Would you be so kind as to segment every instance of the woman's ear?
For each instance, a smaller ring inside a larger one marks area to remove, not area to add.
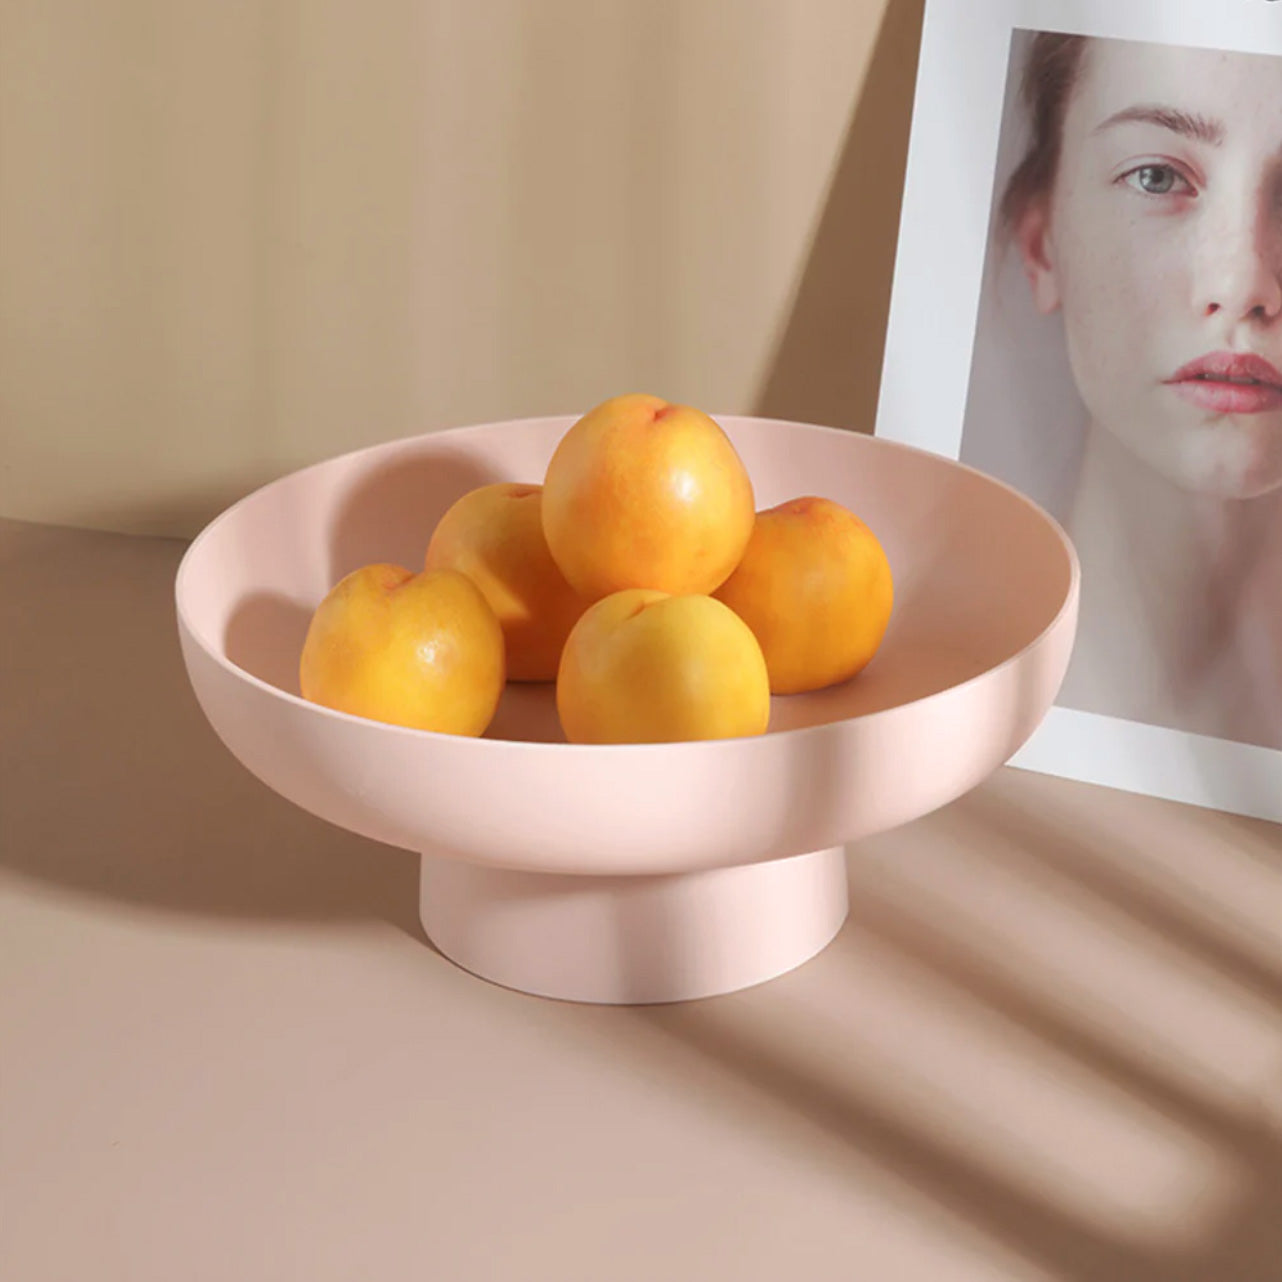
[[[1052,313],[1060,306],[1061,298],[1058,282],[1053,241],[1051,235],[1048,199],[1040,198],[1030,202],[1018,221],[1015,238],[1025,275],[1028,281],[1035,307],[1042,314]]]

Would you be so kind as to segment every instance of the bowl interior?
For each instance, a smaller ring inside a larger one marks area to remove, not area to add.
[[[1061,532],[1039,509],[1008,487],[945,458],[853,432],[768,420],[718,416],[750,472],[759,509],[805,494],[828,497],[849,507],[869,524],[887,551],[896,584],[892,624],[874,661],[854,679],[830,689],[774,699],[770,733],[865,715],[930,696],[1011,660],[1051,625],[1071,595],[1073,555]],[[286,694],[298,696],[297,665],[311,613],[329,589],[349,571],[372,561],[392,561],[417,570],[436,522],[450,504],[472,488],[495,481],[541,482],[549,457],[573,418],[557,417],[465,428],[392,442],[326,461],[273,482],[228,509],[199,536],[184,561],[177,586],[178,605],[204,647]],[[551,685],[510,683],[487,738],[561,742]]]

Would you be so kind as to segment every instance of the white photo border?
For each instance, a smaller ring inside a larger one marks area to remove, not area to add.
[[[1017,30],[1044,31],[1282,55],[1282,4],[1271,0],[927,0],[875,431],[876,435],[959,459],[987,253],[992,199],[1013,37]],[[1019,768],[1282,823],[1282,752],[1057,706],[1009,763]],[[930,378],[921,375],[921,353],[930,352]]]

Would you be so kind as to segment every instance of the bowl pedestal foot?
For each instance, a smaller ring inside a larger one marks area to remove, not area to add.
[[[500,985],[539,996],[586,1003],[643,1004],[683,1001],[735,991],[774,978],[812,958],[834,938],[849,912],[844,848],[836,847],[785,859],[688,873],[637,876],[550,874],[496,868],[432,852],[422,854],[420,914],[426,934],[440,952],[465,970]]]

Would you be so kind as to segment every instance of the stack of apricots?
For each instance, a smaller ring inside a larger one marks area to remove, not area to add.
[[[313,613],[300,657],[300,691],[306,699],[353,715],[430,731],[477,736],[488,730],[507,682],[554,682],[557,716],[567,741],[580,744],[667,742],[761,735],[768,729],[772,696],[816,690],[851,679],[869,663],[881,644],[893,607],[892,573],[884,550],[868,526],[845,507],[823,497],[803,496],[757,512],[751,478],[726,433],[708,414],[649,395],[611,397],[576,421],[561,437],[540,483],[486,484],[463,495],[439,518],[418,571],[387,563],[365,565],[338,581]]]

